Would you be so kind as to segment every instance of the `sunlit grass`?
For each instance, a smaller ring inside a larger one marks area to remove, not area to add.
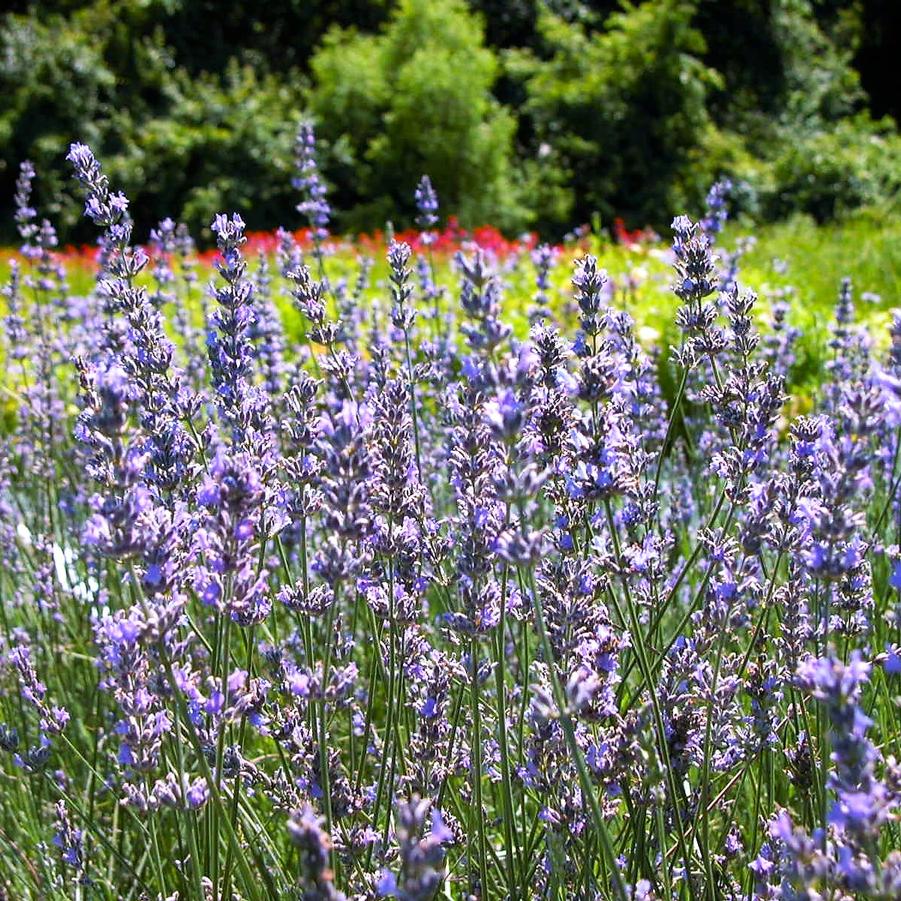
[[[740,262],[739,283],[759,294],[758,315],[766,320],[774,296],[790,301],[790,324],[801,330],[792,385],[810,392],[818,381],[826,355],[830,323],[841,280],[849,276],[853,281],[858,321],[868,326],[875,341],[887,344],[891,313],[901,298],[901,218],[872,209],[823,226],[802,215],[784,222],[757,226],[746,220],[729,223],[720,240],[720,252],[731,252],[748,237],[752,239]],[[673,322],[676,301],[670,289],[670,263],[666,236],[656,243],[619,244],[603,230],[576,244],[562,246],[552,277],[551,309],[562,322],[572,321],[570,276],[572,260],[588,251],[595,254],[615,285],[610,302],[627,309],[636,321],[638,337],[646,346],[674,339]],[[327,268],[330,279],[354,278],[359,255],[375,256],[370,283],[365,295],[369,303],[387,303],[387,266],[383,255],[374,255],[371,244],[356,246],[351,239],[328,258]],[[505,278],[504,313],[519,337],[525,337],[529,326],[528,314],[535,292],[531,266],[509,266],[502,260],[497,262]],[[79,258],[66,267],[70,292],[83,295],[91,290],[95,279],[92,267]],[[288,336],[302,341],[301,323],[287,303],[281,308]],[[442,283],[454,283],[450,253],[435,257],[436,273]],[[0,283],[9,278],[9,259],[15,248],[0,252]],[[201,264],[198,269],[198,292],[216,275],[210,266]],[[457,298],[446,295],[441,302],[446,313],[452,314]],[[6,312],[0,296],[0,314]]]

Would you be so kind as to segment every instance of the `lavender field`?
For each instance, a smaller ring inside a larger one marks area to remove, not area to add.
[[[17,249],[3,289],[3,422],[0,477],[0,898],[228,901],[274,899],[896,899],[901,897],[901,592],[901,312],[885,330],[858,322],[855,285],[837,282],[812,387],[792,397],[801,327],[778,291],[760,300],[743,283],[742,254],[723,242],[729,185],[715,184],[697,218],[678,216],[665,236],[670,323],[633,322],[628,281],[607,274],[578,234],[563,246],[523,243],[491,249],[466,239],[452,256],[437,246],[445,212],[427,176],[415,183],[416,231],[402,239],[332,251],[330,207],[311,127],[299,129],[294,183],[305,240],[280,230],[273,249],[250,250],[239,213],[209,211],[217,247],[210,271],[185,227],[165,219],[146,240],[133,229],[131,208],[86,144],[72,144],[67,159],[99,241],[88,278],[68,270],[52,225],[32,203],[33,167],[22,164],[16,191]]]

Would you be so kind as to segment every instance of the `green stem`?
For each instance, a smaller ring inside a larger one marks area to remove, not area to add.
[[[612,840],[595,793],[584,757],[577,741],[571,717],[567,706],[564,692],[557,673],[555,660],[545,624],[543,607],[540,595],[535,588],[534,575],[530,569],[529,580],[534,604],[537,630],[548,668],[554,699],[558,710],[566,744],[577,768],[582,794],[588,802],[590,812],[613,882],[614,896],[621,901],[625,901],[628,897],[625,885],[619,870]]]
[[[472,737],[471,742],[472,764],[473,802],[478,850],[480,881],[480,898],[488,901],[489,895],[487,867],[486,830],[482,797],[482,744],[478,668],[478,643],[474,634],[470,644],[471,694]]]

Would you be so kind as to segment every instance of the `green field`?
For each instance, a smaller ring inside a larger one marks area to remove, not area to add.
[[[760,299],[757,309],[765,324],[774,297],[790,303],[789,323],[801,330],[792,384],[809,392],[815,388],[824,358],[829,327],[841,279],[848,276],[853,281],[857,320],[868,325],[876,343],[888,343],[888,328],[901,291],[901,218],[876,210],[866,210],[833,223],[818,225],[808,217],[798,216],[781,223],[758,226],[744,219],[729,224],[719,242],[720,253],[731,252],[750,235],[754,236],[739,262],[739,284],[756,291]],[[551,278],[555,289],[550,305],[565,321],[567,300],[571,295],[571,259],[587,250],[597,255],[618,288],[613,302],[626,307],[636,320],[639,338],[647,345],[670,339],[676,302],[670,289],[670,267],[665,236],[658,243],[618,244],[603,228],[578,245],[563,245]],[[528,330],[527,312],[535,289],[527,265],[506,278],[505,314],[523,338]],[[326,261],[330,277],[355,279],[360,254],[373,252],[368,245],[364,252],[350,238]],[[372,299],[386,298],[387,265],[382,257],[375,260],[366,294]],[[68,267],[70,291],[85,294],[94,284],[91,269],[78,264]],[[435,259],[440,282],[453,284],[449,255]],[[287,304],[282,311],[289,334],[299,337],[300,322]],[[8,281],[11,247],[0,253],[0,281]],[[199,284],[204,285],[214,273],[211,268],[200,273]],[[623,288],[631,276],[631,288]]]

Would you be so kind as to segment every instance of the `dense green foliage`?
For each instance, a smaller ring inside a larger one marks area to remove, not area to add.
[[[678,194],[687,191],[696,198],[716,176],[720,161],[710,156],[707,166],[697,166],[714,134],[706,103],[707,92],[718,84],[718,75],[700,61],[704,38],[691,26],[692,4],[656,0],[610,16],[601,32],[573,26],[560,16],[542,15],[538,25],[550,55],[544,58],[528,51],[510,53],[510,71],[523,80],[526,89],[525,114],[530,117],[539,146],[538,154],[563,173],[557,199],[551,208],[538,213],[564,221],[597,209],[608,219],[617,213],[636,221],[650,222],[685,203]]]
[[[525,211],[518,207],[511,181],[512,149],[515,121],[491,96],[490,89],[497,76],[498,60],[483,44],[481,24],[467,10],[463,0],[402,0],[384,31],[374,36],[338,29],[330,30],[311,62],[316,87],[310,98],[321,136],[332,143],[338,207],[353,210],[351,224],[364,227],[390,219],[396,210],[409,206],[413,173],[428,172],[441,197],[468,223],[492,221],[510,226],[522,222]]]
[[[141,212],[140,231],[167,214],[180,217],[200,233],[209,208],[240,208],[252,228],[287,220],[294,202],[288,176],[295,125],[302,115],[313,115],[325,147],[324,166],[342,229],[371,229],[410,218],[412,185],[422,172],[429,172],[445,204],[469,224],[492,221],[512,230],[529,226],[557,236],[575,221],[622,216],[631,224],[664,224],[675,210],[695,206],[714,177],[732,174],[744,210],[771,219],[799,210],[823,221],[860,206],[894,203],[901,174],[898,136],[892,120],[873,117],[892,108],[874,66],[891,48],[890,9],[875,0],[647,0],[631,3],[566,0],[278,0],[264,5],[203,0],[58,0],[33,6],[14,3],[0,21],[0,211],[9,240],[8,210],[18,161],[29,156],[43,176],[38,199],[69,240],[86,237],[76,227],[79,207],[54,181],[64,149],[73,138],[91,140]],[[872,116],[858,66],[877,100]]]

